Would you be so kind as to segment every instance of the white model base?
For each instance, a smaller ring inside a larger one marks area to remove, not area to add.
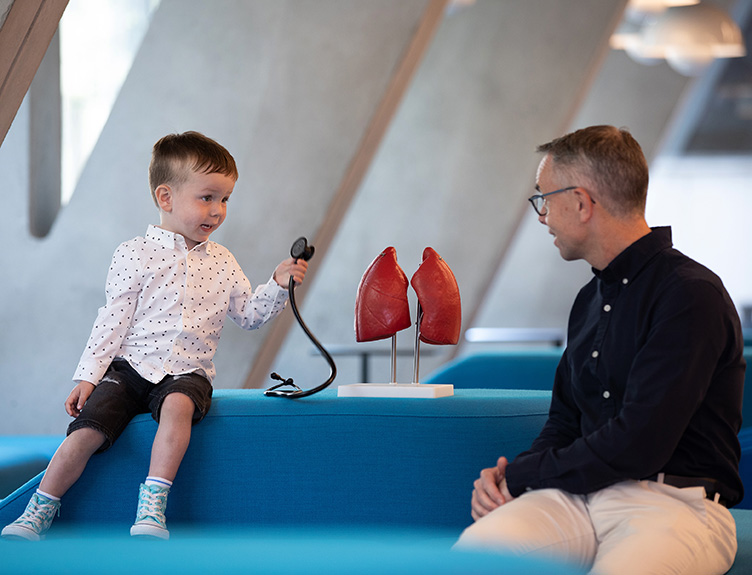
[[[395,398],[433,398],[444,397],[453,395],[453,384],[418,384],[412,383],[408,384],[388,383],[383,384],[369,383],[354,384],[342,385],[338,387],[338,397],[372,397]]]

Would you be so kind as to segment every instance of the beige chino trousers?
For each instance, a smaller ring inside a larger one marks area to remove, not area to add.
[[[653,481],[626,481],[587,495],[573,495],[557,489],[547,489],[530,491],[491,512],[467,528],[455,545],[455,549],[481,549],[540,556],[564,561],[589,570],[594,575],[722,575],[732,566],[737,550],[736,527],[733,517],[725,507],[706,498],[704,487],[678,488]]]

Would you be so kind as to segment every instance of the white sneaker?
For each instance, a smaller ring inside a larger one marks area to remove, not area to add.
[[[162,539],[169,539],[169,532],[166,526],[165,511],[169,492],[169,488],[155,485],[149,485],[141,484],[139,491],[139,499],[136,520],[130,531],[131,536],[135,536],[152,537]]]
[[[27,506],[23,514],[15,521],[4,528],[1,533],[2,537],[12,539],[23,539],[33,541],[38,541],[43,538],[49,529],[56,514],[59,515],[60,501],[52,500],[38,493],[34,493]]]

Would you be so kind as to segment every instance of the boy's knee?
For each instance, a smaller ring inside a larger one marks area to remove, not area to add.
[[[107,440],[105,433],[93,427],[80,427],[70,432],[64,442],[69,448],[80,450],[84,450],[93,453],[103,445]]]
[[[174,392],[168,394],[163,401],[160,410],[160,421],[165,417],[188,417],[192,418],[196,407],[193,400],[188,396],[179,392]]]

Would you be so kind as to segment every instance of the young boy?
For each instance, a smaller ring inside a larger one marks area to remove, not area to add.
[[[68,435],[55,454],[21,518],[4,528],[1,536],[37,540],[45,534],[60,506],[60,499],[79,478],[92,454],[108,449],[136,414],[150,412],[158,424],[147,478],[140,487],[136,520],[130,531],[133,536],[169,537],[164,515],[168,493],[189,443],[192,426],[209,412],[215,368],[212,362],[226,315],[246,330],[258,328],[279,313],[286,303],[289,278],[302,283],[308,262],[289,258],[278,265],[270,281],[254,290],[231,253],[224,247],[207,239],[224,222],[228,202],[238,176],[234,159],[224,147],[199,133],[189,132],[164,137],[154,145],[149,172],[150,189],[160,214],[160,226],[149,226],[146,235],[121,244],[115,252],[107,278],[105,306],[101,308],[73,379],[77,384],[65,402],[66,412],[76,418],[69,426]]]

